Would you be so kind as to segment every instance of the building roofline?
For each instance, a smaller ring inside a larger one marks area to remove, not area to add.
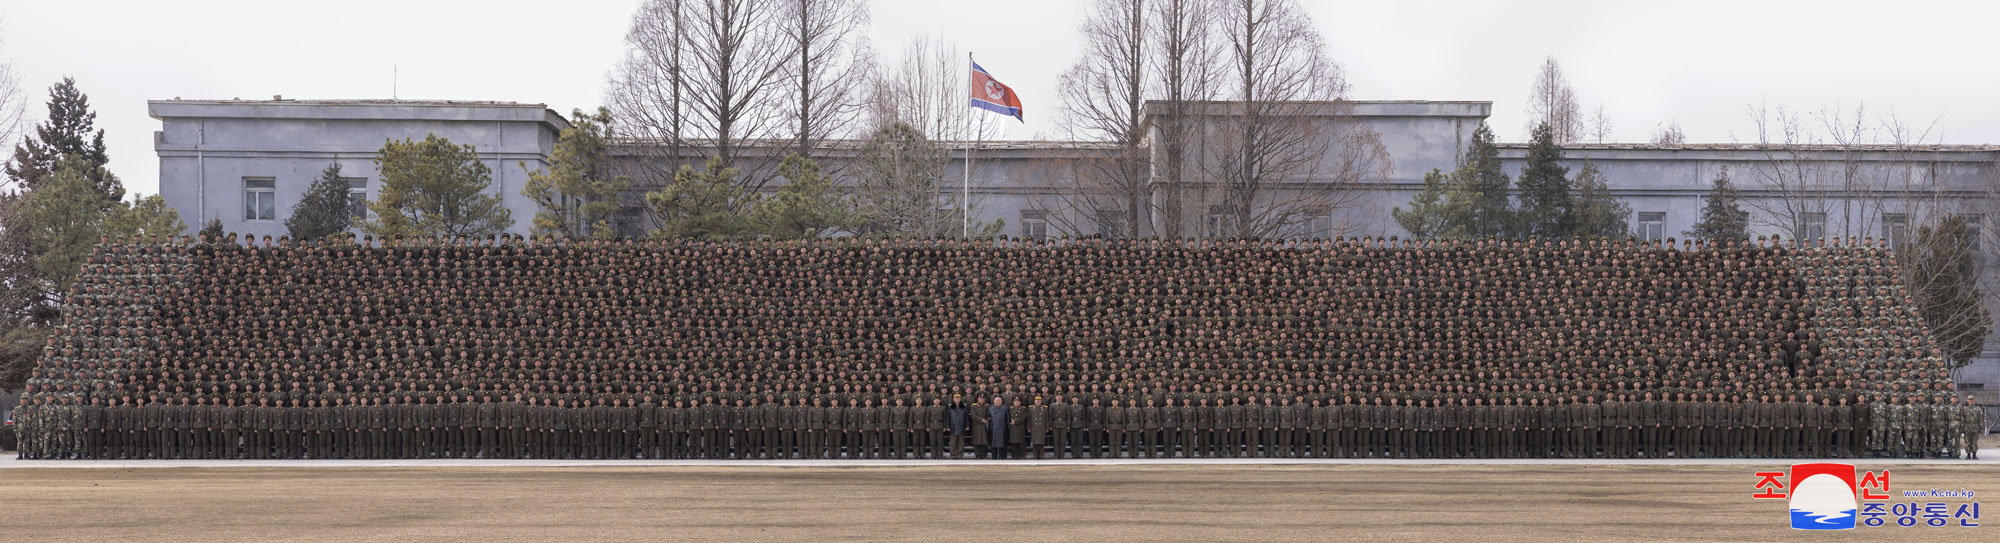
[[[567,119],[544,104],[503,101],[369,99],[314,99],[306,100],[275,98],[270,100],[186,100],[177,98],[169,100],[148,100],[147,107],[149,116],[155,119],[178,118],[298,118],[348,120],[372,120],[521,121],[541,122],[558,131],[570,128]]]
[[[1320,100],[1316,101],[1290,101],[1270,102],[1269,107],[1280,108],[1281,114],[1320,116],[1380,117],[1475,117],[1484,118],[1491,115],[1492,101],[1378,100]],[[1229,115],[1227,111],[1208,111],[1219,108],[1240,105],[1245,102],[1234,100],[1182,101],[1194,115]],[[1172,102],[1148,99],[1143,107],[1148,118],[1165,114],[1161,110]]]
[[[962,150],[968,147],[978,150],[1111,150],[1120,148],[1120,144],[1112,142],[1061,140],[942,140],[934,142],[950,150]],[[742,148],[768,149],[792,147],[796,139],[765,139],[738,140],[735,145]],[[815,148],[833,150],[859,150],[868,143],[868,139],[827,139],[820,142]],[[611,139],[611,145],[629,147],[657,147],[665,145],[665,140],[652,138],[620,137]],[[711,140],[701,139],[690,139],[685,141],[688,146],[698,148],[712,146]]]
[[[1662,144],[1644,143],[1571,143],[1562,146],[1564,150],[1637,150],[1660,151],[1834,151],[1861,152],[1983,152],[2000,151],[2000,145],[1988,144],[1864,145],[1818,144],[1705,143]],[[1532,144],[1520,142],[1495,143],[1496,148],[1507,149],[1528,149]]]

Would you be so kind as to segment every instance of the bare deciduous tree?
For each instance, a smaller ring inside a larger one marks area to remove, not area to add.
[[[1341,68],[1328,55],[1325,43],[1297,2],[1289,0],[1227,0],[1216,13],[1219,32],[1226,44],[1230,102],[1216,104],[1206,170],[1221,192],[1204,229],[1209,236],[1271,237],[1316,234],[1310,230],[1332,231],[1332,214],[1360,200],[1358,192],[1348,189],[1357,182],[1386,175],[1392,161],[1377,135],[1363,124],[1351,120],[1352,105],[1344,100],[1348,86]]]
[[[1212,0],[1153,0],[1148,10],[1154,23],[1150,25],[1152,93],[1161,100],[1155,111],[1149,112],[1156,154],[1155,196],[1158,201],[1159,233],[1168,238],[1184,237],[1190,202],[1207,202],[1206,183],[1190,183],[1192,174],[1198,174],[1200,153],[1196,152],[1205,133],[1193,116],[1200,103],[1212,99],[1222,71],[1218,61],[1221,57],[1220,43],[1214,36],[1216,8]]]
[[[891,140],[906,148],[925,147],[921,150],[908,149],[901,151],[898,160],[913,163],[932,161],[934,166],[902,168],[911,171],[934,172],[941,177],[949,164],[952,150],[967,141],[997,135],[998,123],[988,122],[990,115],[970,110],[969,99],[970,66],[962,51],[940,39],[920,36],[909,41],[898,61],[871,80],[867,113],[871,131],[879,138],[886,134],[897,134]],[[878,192],[880,177],[884,169],[861,165],[858,169],[857,199],[883,198]],[[976,210],[976,202],[947,197],[942,202],[954,209]],[[939,177],[932,186],[947,192],[959,183]],[[958,224],[954,232],[964,231],[968,224]],[[952,217],[959,218],[961,211],[950,211]],[[970,228],[976,231],[980,225],[970,224]],[[902,135],[906,129],[915,135]],[[872,160],[864,156],[861,163]]]
[[[1600,103],[1593,111],[1587,123],[1589,137],[1593,142],[1601,144],[1610,141],[1613,126],[1612,122],[1605,113],[1604,108]]]
[[[759,192],[771,177],[735,163],[745,143],[774,138],[784,132],[783,91],[792,50],[777,23],[785,7],[776,0],[650,0],[641,6],[627,35],[627,57],[611,80],[611,102],[620,119],[630,119],[635,135],[669,134],[672,141],[668,162],[670,169],[688,161],[680,153],[700,153],[706,158],[720,159],[724,167],[743,169],[741,183],[745,189]]]
[[[871,73],[872,53],[865,39],[856,32],[869,24],[868,5],[860,0],[784,0],[780,30],[792,50],[788,78],[793,90],[786,112],[794,131],[793,152],[810,159],[821,142],[836,135],[856,133],[852,126],[858,115],[867,74]]]
[[[1686,143],[1686,138],[1684,133],[1676,121],[1670,121],[1661,125],[1652,137],[1652,143],[1656,145],[1682,145]]]
[[[1560,66],[1554,56],[1546,58],[1537,72],[1527,109],[1528,123],[1524,130],[1531,132],[1538,124],[1546,124],[1550,127],[1556,143],[1565,144],[1580,141],[1586,132],[1585,121],[1578,98],[1566,79]]]
[[[1894,167],[1892,162],[1863,160],[1877,142],[1878,133],[1866,121],[1866,106],[1857,106],[1851,116],[1838,109],[1824,108],[1808,116],[1780,107],[1773,111],[1761,105],[1750,108],[1761,159],[1747,164],[1745,189],[1756,192],[1744,202],[1757,212],[1752,214],[1752,223],[1790,233],[1796,238],[1844,237],[1866,236],[1875,229],[1880,214],[1864,213],[1877,181],[1888,178],[1885,169]]]
[[[26,122],[26,113],[27,95],[22,91],[20,73],[11,61],[0,59],[0,149],[12,149],[16,138],[20,135]],[[0,41],[0,46],[4,46],[4,41]]]
[[[949,43],[937,37],[917,36],[909,41],[897,62],[872,78],[869,94],[868,114],[870,130],[878,130],[900,122],[915,129],[927,140],[942,142],[976,139],[985,135],[990,125],[980,122],[985,117],[970,114],[968,89],[970,69],[964,53]]]
[[[681,0],[651,0],[642,4],[635,13],[626,37],[627,50],[619,65],[610,75],[606,91],[607,101],[617,117],[625,121],[627,134],[643,141],[657,142],[661,145],[641,145],[634,148],[642,154],[641,159],[633,162],[640,169],[632,175],[639,186],[655,188],[665,186],[679,168],[692,163],[685,149],[688,124],[685,99],[688,89],[683,80],[687,17]]]
[[[1970,163],[1943,160],[1951,154],[1937,152],[1942,141],[1941,118],[1920,128],[1907,125],[1892,112],[1877,120],[1868,149],[1887,160],[1886,166],[1862,169],[1867,182],[1864,214],[1879,216],[1880,232],[1860,234],[1885,240],[1895,250],[1904,285],[1957,371],[1965,353],[1962,341],[1970,331],[1991,328],[1990,315],[2000,314],[2000,275],[1992,264],[2000,250],[2000,237],[1990,225],[1992,209],[2000,209],[2000,170],[1992,163]],[[1953,305],[1957,300],[1938,298],[1935,293],[1955,290],[1961,280],[1976,289],[1987,312],[1969,311]],[[1933,234],[1954,218],[1969,226],[1969,247],[1950,246],[1960,240]]]
[[[1149,81],[1148,14],[1144,0],[1096,0],[1087,7],[1080,30],[1086,47],[1082,57],[1063,74],[1058,87],[1060,98],[1059,115],[1072,139],[1112,142],[1118,146],[1113,156],[1084,163],[1057,197],[1069,213],[1093,218],[1100,233],[1112,237],[1145,235],[1143,226],[1150,214],[1150,181],[1144,129],[1145,90]]]

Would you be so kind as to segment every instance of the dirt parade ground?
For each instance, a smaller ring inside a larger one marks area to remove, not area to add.
[[[1801,540],[1821,535],[1790,530],[1784,500],[1754,500],[1755,471],[1783,470],[1786,465],[1201,465],[964,465],[941,466],[825,467],[740,466],[267,468],[11,469],[0,471],[0,522],[11,541],[322,541],[895,540],[1214,541],[1219,540],[1682,541]],[[1893,489],[1963,489],[2000,494],[2000,470],[1988,465],[1905,465],[1872,467],[1863,462],[1859,469],[1892,468]],[[1982,540],[1991,528],[1919,528],[1867,528],[1835,536],[1847,540]]]

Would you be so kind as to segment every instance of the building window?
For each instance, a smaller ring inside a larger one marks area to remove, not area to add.
[[[1210,207],[1207,217],[1207,231],[1211,237],[1225,237],[1229,236],[1235,221],[1232,215],[1228,213],[1225,206],[1216,205]]]
[[[1975,262],[1983,261],[1982,246],[1982,232],[1985,215],[1981,214],[1962,214],[1961,216],[1965,221],[1969,236],[1968,245],[1969,254],[1974,255]]]
[[[341,178],[347,183],[348,191],[349,213],[351,217],[363,218],[367,217],[367,178]]]
[[[1826,218],[1824,213],[1803,213],[1799,217],[1794,236],[1802,242],[1820,242],[1825,234],[1825,222]]]
[[[1883,237],[1891,247],[1901,247],[1904,243],[1909,242],[1908,216],[1904,214],[1885,214],[1883,222]]]
[[[1636,224],[1634,229],[1636,234],[1644,241],[1656,241],[1664,239],[1664,232],[1665,212],[1639,212],[1637,216]]]
[[[1124,210],[1114,209],[1099,209],[1096,213],[1098,234],[1104,238],[1121,238],[1127,235],[1125,231],[1126,215]]]
[[[1047,223],[1045,211],[1023,210],[1021,214],[1022,218],[1022,235],[1027,238],[1039,241],[1045,240],[1047,236]]]
[[[1324,210],[1308,212],[1301,226],[1301,237],[1311,239],[1322,239],[1331,237],[1332,223],[1330,213]]]
[[[244,178],[244,200],[245,210],[244,221],[275,221],[275,180],[271,178]]]

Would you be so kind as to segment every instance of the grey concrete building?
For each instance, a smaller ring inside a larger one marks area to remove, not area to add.
[[[493,189],[513,212],[514,232],[526,233],[536,206],[519,194],[529,171],[543,167],[566,120],[543,105],[504,102],[271,100],[185,101],[149,101],[149,112],[163,124],[156,136],[161,192],[193,227],[217,217],[228,231],[276,237],[307,184],[330,163],[341,163],[359,199],[379,188],[372,157],[386,140],[438,135],[476,148],[494,173]],[[1566,146],[1566,164],[1574,174],[1588,161],[1602,172],[1613,194],[1630,205],[1632,235],[1649,239],[1677,237],[1701,219],[1702,198],[1725,171],[1744,195],[1754,234],[1789,238],[1908,238],[1913,228],[1945,213],[1971,218],[1990,285],[2000,270],[2000,233],[1994,222],[2000,214],[2000,145],[1952,145],[1876,147],[1715,144],[1580,144]],[[1145,159],[1138,196],[1111,194],[1099,179],[1120,149],[1116,144],[1060,141],[953,142],[939,183],[938,206],[955,212],[969,206],[973,221],[1004,223],[1000,234],[1023,237],[1109,235],[1235,236],[1226,168],[1236,150],[1228,124],[1237,107],[1229,103],[1193,103],[1171,108],[1149,103],[1149,138],[1140,146]],[[1280,237],[1407,235],[1389,215],[1419,190],[1426,172],[1455,169],[1476,127],[1491,113],[1491,102],[1361,101],[1284,104],[1285,129],[1311,135],[1274,154],[1290,165],[1269,174],[1247,208],[1259,215],[1256,234]],[[626,235],[642,235],[650,226],[639,193],[658,187],[682,164],[700,164],[703,150],[697,141],[668,152],[664,142],[623,140],[613,149],[617,169],[636,181],[617,226]],[[1958,376],[1968,389],[1985,387],[1986,402],[2000,401],[2000,334],[1995,334],[1981,358]],[[831,141],[813,152],[841,184],[853,187],[862,141]],[[735,167],[768,180],[789,142],[752,142],[741,145]],[[1186,126],[1180,183],[1171,182],[1170,126]],[[1524,144],[1501,144],[1500,156],[1509,176],[1517,175],[1527,151]]]
[[[149,114],[163,123],[154,140],[160,163],[160,192],[194,230],[212,219],[221,219],[225,231],[274,237],[285,234],[284,222],[309,185],[330,164],[340,164],[354,198],[365,199],[379,189],[379,177],[373,159],[387,140],[422,139],[431,134],[474,147],[493,174],[492,191],[502,196],[518,224],[527,224],[536,208],[519,194],[530,169],[543,169],[559,132],[569,126],[566,120],[543,105],[490,102],[364,100],[277,100],[263,101],[164,100],[148,102]]]

